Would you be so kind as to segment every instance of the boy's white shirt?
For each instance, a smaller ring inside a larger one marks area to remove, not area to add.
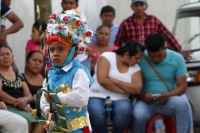
[[[75,106],[79,107],[82,106],[86,106],[88,103],[90,93],[90,89],[89,87],[90,81],[86,73],[81,69],[77,69],[79,70],[75,73],[72,85],[72,92],[66,93],[68,94],[63,94],[63,92],[59,92],[57,95],[61,102],[61,103],[66,104],[68,104],[70,106]],[[40,102],[41,109],[44,113],[50,108],[49,106],[49,102],[48,104],[44,96],[44,94],[46,92],[43,92],[42,95]],[[74,62],[70,62],[67,66],[63,67],[62,69],[67,72],[72,66],[72,63]],[[87,112],[86,114],[88,121],[90,131],[92,130],[89,118],[89,113]],[[43,82],[43,87],[46,87],[46,78]],[[81,81],[80,79],[81,76]]]
[[[89,87],[90,81],[86,73],[81,69],[77,69],[79,70],[75,73],[74,78],[72,84],[72,92],[65,94],[63,92],[59,92],[57,95],[61,102],[61,103],[66,104],[70,106],[78,106],[76,107],[86,106],[88,103],[90,93],[90,89]],[[41,108],[41,110],[45,113],[48,108],[49,110],[49,102],[48,104],[44,96],[44,94],[46,92],[43,92],[40,102]],[[69,62],[71,63],[64,67],[62,69],[67,72],[72,66],[72,62]],[[43,83],[43,87],[47,86],[46,85],[46,78]],[[80,79],[81,76],[81,81]]]

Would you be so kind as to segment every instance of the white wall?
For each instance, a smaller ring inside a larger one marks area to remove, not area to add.
[[[12,48],[14,52],[15,59],[20,72],[23,72],[24,68],[25,54],[25,48],[27,40],[30,39],[31,29],[32,25],[34,22],[34,4],[33,0],[12,0],[12,2],[11,6],[12,10],[16,12],[19,17],[21,18],[24,23],[24,28],[19,31],[18,33],[11,35],[8,36],[8,42],[9,44]],[[99,14],[102,7],[102,6],[106,5],[110,5],[114,7],[116,11],[116,17],[114,21],[116,24],[120,24],[122,20],[133,14],[133,12],[130,7],[131,3],[131,0],[79,0],[79,9],[84,13],[88,20],[88,24],[89,26],[92,30],[94,29],[101,24],[101,22],[99,18]],[[153,14],[159,18],[170,31],[171,31],[173,26],[175,17],[176,9],[181,5],[185,3],[190,0],[148,0],[149,6],[148,10],[147,11],[148,14]],[[60,3],[61,3],[61,0],[51,0],[52,4],[52,13],[56,13],[62,10]],[[9,22],[8,25],[9,27]]]
[[[33,24],[35,20],[34,15],[34,4],[33,0],[19,0],[21,1],[16,0],[12,0],[11,8],[18,16],[23,22],[24,23],[24,27],[18,32],[14,34],[8,35],[7,39],[8,43],[11,47],[13,51],[14,55],[14,58],[18,68],[20,72],[22,72],[24,71],[25,55],[25,48],[27,40],[30,39],[31,29]],[[7,19],[7,26],[8,28],[11,24]]]

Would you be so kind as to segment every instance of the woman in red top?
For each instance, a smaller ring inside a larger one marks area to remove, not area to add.
[[[98,27],[96,31],[96,40],[97,40],[95,44],[90,45],[90,48],[92,52],[91,61],[91,72],[92,76],[94,72],[94,68],[97,61],[100,56],[103,52],[112,51],[118,49],[118,47],[116,46],[109,45],[110,33],[110,28],[108,26],[102,25]]]

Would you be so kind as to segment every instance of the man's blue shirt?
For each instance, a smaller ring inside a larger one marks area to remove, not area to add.
[[[157,64],[152,62],[148,55],[147,49],[144,53],[149,59],[155,68],[168,85],[172,91],[176,86],[176,78],[179,77],[186,75],[187,70],[186,68],[185,61],[182,55],[174,51],[167,49],[165,58],[160,62],[158,63]],[[154,94],[158,94],[162,92],[168,92],[168,89],[158,77],[145,59],[143,56],[139,64],[140,68],[141,67],[143,79],[143,86],[142,93],[146,93],[149,92]]]

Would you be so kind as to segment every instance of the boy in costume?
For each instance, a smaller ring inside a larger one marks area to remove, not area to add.
[[[43,88],[44,91],[41,98],[40,102],[41,110],[45,113],[46,119],[50,118],[49,115],[49,111],[50,109],[49,104],[51,104],[54,111],[54,121],[47,121],[46,127],[49,132],[68,133],[89,133],[89,120],[87,116],[87,105],[90,91],[89,87],[94,81],[90,74],[88,70],[84,65],[80,64],[79,60],[75,58],[79,53],[84,53],[87,46],[90,42],[90,38],[92,34],[91,30],[88,29],[87,26],[86,18],[81,14],[80,10],[68,10],[63,14],[57,15],[55,14],[51,15],[46,31],[46,41],[49,46],[49,57],[52,67],[49,72],[48,77],[48,82],[44,82],[44,86],[49,86],[50,90]]]

